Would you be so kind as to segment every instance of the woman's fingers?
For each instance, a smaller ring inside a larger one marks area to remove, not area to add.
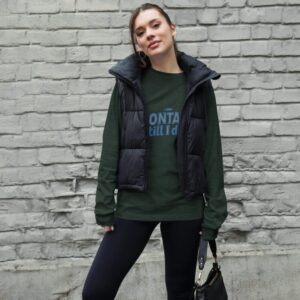
[[[104,226],[104,231],[106,232],[113,231],[114,230],[114,226]]]

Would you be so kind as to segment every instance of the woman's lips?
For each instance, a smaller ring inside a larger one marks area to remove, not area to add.
[[[159,41],[158,41],[154,43],[149,46],[148,48],[152,49],[156,48],[159,44]]]

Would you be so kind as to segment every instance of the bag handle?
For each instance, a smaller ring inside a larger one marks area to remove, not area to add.
[[[200,235],[199,247],[198,252],[198,257],[199,273],[198,278],[196,282],[196,285],[201,286],[201,278],[206,260],[207,256],[207,252],[208,242],[212,253],[215,260],[215,261],[213,264],[213,268],[216,270],[220,268],[218,264],[217,257],[217,249],[216,242],[215,240],[211,240],[207,241],[202,238],[202,235]]]
[[[207,241],[202,238],[202,234],[200,237],[198,253],[198,257],[199,269],[202,270],[204,269],[205,261],[206,263],[207,254],[208,242],[211,250],[211,251],[216,263],[217,263],[217,247],[215,239]]]

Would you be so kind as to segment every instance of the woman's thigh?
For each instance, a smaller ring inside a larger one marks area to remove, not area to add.
[[[83,300],[102,299],[110,300],[114,298],[123,279],[141,254],[158,222],[153,222],[126,220],[119,218],[115,218],[114,231],[108,232],[105,233],[89,271],[83,289]]]
[[[198,249],[200,238],[200,234],[202,219],[196,219],[198,220],[176,221],[167,221],[161,222],[161,231],[165,255],[165,270],[166,284],[168,296],[168,300],[185,300],[190,299],[191,294],[195,280],[195,276],[197,260]]]

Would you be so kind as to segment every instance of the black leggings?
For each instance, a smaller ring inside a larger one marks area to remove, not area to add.
[[[201,224],[202,219],[178,221],[137,221],[115,218],[114,231],[106,232],[100,245],[87,276],[82,293],[83,300],[110,300],[114,299],[117,293],[123,279],[139,257],[146,245],[155,227],[160,223],[161,234],[163,242],[165,261],[165,282],[167,290],[168,300],[190,300],[192,296],[193,286],[195,279],[195,275],[197,259],[197,253],[200,236]]]

